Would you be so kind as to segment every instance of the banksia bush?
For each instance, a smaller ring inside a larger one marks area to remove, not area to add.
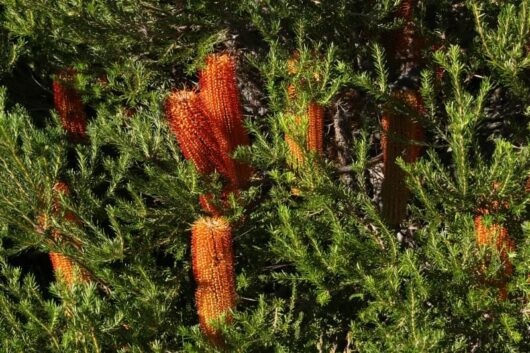
[[[212,326],[212,322],[219,319],[224,315],[227,322],[231,320],[229,312],[234,308],[236,303],[234,257],[232,246],[232,233],[231,226],[225,218],[219,217],[205,217],[199,219],[193,224],[191,245],[193,274],[197,286],[196,293],[196,302],[201,330],[215,344],[221,343],[221,337],[218,331]]]
[[[75,78],[75,71],[72,69],[66,69],[61,71],[53,82],[54,101],[54,105],[59,115],[63,127],[73,139],[83,139],[86,135],[86,128],[87,122],[86,115],[80,95],[72,85]]]
[[[406,214],[406,210],[409,193],[405,183],[405,173],[395,162],[398,157],[402,157],[406,163],[414,163],[419,157],[421,153],[421,146],[417,144],[424,141],[424,132],[422,127],[419,122],[408,116],[399,115],[394,113],[384,112],[382,119],[382,128],[381,145],[383,153],[384,173],[384,178],[382,186],[382,211],[383,217],[390,226],[397,227]],[[403,91],[395,96],[400,99],[412,109],[420,114],[424,109],[419,96],[415,91]]]
[[[530,0],[506,1],[453,0],[293,1],[212,1],[4,0],[0,7],[0,312],[0,352],[357,352],[464,352],[497,353],[530,352],[530,225],[529,186],[530,166],[530,83],[529,76]]]

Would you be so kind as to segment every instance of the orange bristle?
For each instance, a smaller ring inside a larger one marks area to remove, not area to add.
[[[232,235],[230,225],[226,219],[221,217],[204,217],[199,219],[193,224],[191,245],[193,274],[197,285],[196,296],[196,302],[201,330],[213,343],[218,344],[222,341],[220,334],[212,325],[212,321],[219,320],[224,314],[226,322],[231,322],[230,310],[235,308],[236,301],[234,256],[232,246]]]
[[[80,95],[72,86],[75,78],[75,71],[72,69],[68,69],[60,72],[56,80],[53,81],[54,105],[59,115],[63,127],[73,139],[83,139],[86,135],[86,128],[87,122],[86,115]]]
[[[405,216],[409,192],[405,183],[405,173],[395,162],[400,155],[406,163],[413,163],[420,157],[422,148],[417,143],[424,142],[424,132],[422,127],[419,123],[408,116],[398,115],[385,112],[382,118],[382,127],[381,146],[383,151],[384,173],[384,178],[382,186],[382,200],[383,206],[382,211],[383,217],[389,225],[394,227],[398,226]],[[423,109],[420,96],[416,92],[410,91],[403,91],[395,96],[401,99],[411,108],[421,113]]]
[[[243,123],[244,120],[238,92],[236,77],[236,65],[234,60],[229,54],[213,54],[207,57],[206,65],[199,75],[200,97],[205,111],[210,119],[210,121],[222,135],[217,137],[224,152],[225,159],[231,159],[231,155],[238,146],[246,146],[250,144],[250,139]],[[237,178],[233,184],[239,187],[244,186],[247,184],[252,172],[248,164],[236,162]]]

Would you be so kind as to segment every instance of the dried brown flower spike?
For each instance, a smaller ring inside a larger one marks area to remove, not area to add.
[[[87,122],[86,115],[80,95],[72,85],[75,78],[75,70],[71,69],[66,69],[61,71],[53,82],[54,102],[55,108],[59,114],[63,127],[68,133],[72,139],[79,140],[85,138],[86,134],[86,128]]]
[[[382,188],[382,213],[385,220],[388,224],[394,227],[398,226],[405,216],[409,192],[405,183],[405,173],[395,162],[397,158],[401,156],[406,163],[414,163],[419,157],[421,153],[421,146],[418,144],[424,141],[424,131],[421,125],[411,117],[393,113],[385,112],[382,118],[382,132],[381,143],[383,152],[384,170],[384,178]],[[424,110],[421,100],[421,98],[417,92],[406,90],[395,95],[412,109],[420,113]]]

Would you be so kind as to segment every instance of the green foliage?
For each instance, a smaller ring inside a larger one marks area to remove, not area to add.
[[[528,263],[530,256],[530,193],[524,189],[530,176],[529,113],[528,1],[419,1],[414,8],[413,40],[422,42],[417,59],[397,57],[394,45],[407,23],[395,16],[401,0],[286,1],[184,1],[144,0],[140,1],[0,0],[0,82],[3,86],[0,99],[0,352],[529,352]],[[201,176],[183,156],[164,116],[163,101],[171,89],[194,88],[204,56],[213,51],[228,51],[237,56],[240,95],[252,144],[238,148],[234,157],[251,163],[255,172],[248,188],[228,198],[227,214],[233,225],[238,300],[231,323],[219,326],[227,344],[215,347],[200,332],[194,299],[195,288],[190,259],[190,225],[203,214],[198,195],[223,192],[220,175]],[[425,128],[424,153],[414,164],[398,159],[411,193],[405,221],[395,230],[380,217],[382,164],[380,117],[385,112],[410,116]],[[59,68],[76,68],[75,88],[80,92],[88,115],[87,140],[75,144],[64,131],[52,106],[51,81]],[[506,283],[508,298],[502,301],[495,283],[504,269],[503,254],[494,246],[477,246],[474,218],[485,211],[484,224],[505,226],[516,247],[507,254],[514,268]],[[312,100],[326,107],[324,158],[303,148],[307,120],[294,124]],[[91,281],[70,287],[54,279],[46,254],[60,251],[90,275]],[[394,93],[401,88],[420,92],[425,110],[418,111],[400,101]],[[290,166],[286,132],[301,145],[305,161],[299,169]],[[57,197],[52,188],[57,181],[67,182],[71,193]],[[288,97],[289,84],[295,87],[296,97]],[[79,222],[63,220],[70,211]],[[292,73],[288,61],[296,56]]]

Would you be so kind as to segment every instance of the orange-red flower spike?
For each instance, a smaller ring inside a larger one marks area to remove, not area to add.
[[[57,252],[50,252],[49,255],[54,272],[59,279],[64,280],[67,285],[71,286],[74,281],[74,268],[77,267],[69,257]],[[57,214],[60,212],[60,201],[59,194],[69,195],[69,186],[63,182],[59,182],[54,185],[53,190],[57,195],[53,201],[53,212]],[[71,222],[80,222],[73,212],[67,211],[64,216],[65,220]],[[81,268],[79,272],[80,277],[79,279],[84,282],[88,281],[90,277],[88,273]],[[61,238],[61,234],[56,230],[52,230],[53,239],[57,240]],[[44,229],[47,225],[43,225]]]
[[[60,120],[64,128],[73,139],[83,139],[86,135],[86,128],[87,122],[86,115],[80,95],[72,86],[75,76],[75,71],[72,69],[67,69],[59,72],[57,79],[53,81],[54,103],[55,108],[59,114]]]
[[[230,310],[234,308],[236,303],[234,257],[232,245],[232,231],[227,219],[220,217],[204,217],[197,220],[192,227],[192,239],[191,243],[193,272],[197,287],[195,296],[201,330],[214,344],[222,344],[222,338],[220,334],[211,323],[222,318],[223,314],[226,322],[231,322]]]
[[[315,152],[319,155],[323,155],[323,140],[324,118],[324,108],[316,102],[311,102],[309,105],[308,112],[309,124],[308,129],[307,144],[309,150]]]
[[[236,78],[236,65],[234,60],[229,54],[213,54],[207,57],[205,66],[199,75],[200,96],[204,109],[218,132],[221,132],[225,136],[216,136],[224,151],[223,158],[230,159],[233,152],[239,145],[250,145],[248,133],[244,126],[242,109],[240,104]],[[235,181],[235,185],[239,187],[246,185],[251,175],[251,167],[244,163],[236,162],[237,175],[238,179]]]
[[[384,178],[382,186],[382,201],[383,205],[382,210],[383,217],[389,225],[396,227],[403,219],[406,213],[406,209],[409,193],[405,183],[405,173],[395,162],[400,155],[406,163],[414,163],[419,157],[421,153],[421,147],[417,144],[424,141],[424,131],[421,125],[410,117],[385,112],[382,118],[382,129],[381,144],[383,152],[384,172]],[[419,112],[423,112],[423,108],[420,96],[415,91],[403,91],[395,96],[400,98],[411,108]]]
[[[231,180],[235,179],[233,168],[225,166],[225,161],[222,157],[222,152],[216,139],[212,127],[209,122],[205,112],[202,108],[202,103],[197,94],[192,91],[185,90],[173,92],[168,98],[165,103],[166,116],[171,130],[175,135],[183,153],[185,158],[193,162],[200,174],[208,174],[216,170],[222,175]]]

